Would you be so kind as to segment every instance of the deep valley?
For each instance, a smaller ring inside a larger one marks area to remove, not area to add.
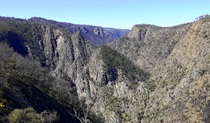
[[[167,123],[210,123],[210,24],[210,17],[208,16],[199,19],[193,22],[170,27],[160,27],[155,25],[145,24],[134,25],[132,30],[108,28],[86,25],[80,25],[68,23],[64,23],[35,17],[27,20],[7,17],[0,17],[0,118],[0,122],[20,123],[24,122],[29,123],[49,123],[53,122],[70,123]]]

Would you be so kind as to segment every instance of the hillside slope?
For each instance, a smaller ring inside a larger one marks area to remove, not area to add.
[[[75,83],[81,79],[80,77],[81,72],[84,68],[83,67],[87,64],[89,55],[95,48],[83,39],[83,37],[78,33],[70,34],[66,31],[57,28],[50,25],[37,23],[32,23],[28,21],[20,19],[8,18],[0,18],[0,43],[4,43],[13,48],[15,52],[22,56],[34,61],[40,63],[45,72],[35,71],[40,67],[36,68],[33,64],[29,64],[30,67],[23,65],[28,65],[27,61],[21,60],[19,56],[16,60],[11,58],[12,62],[18,62],[18,66],[20,61],[24,63],[21,67],[20,73],[24,71],[30,73],[29,71],[33,71],[33,73],[37,74],[41,74],[42,79],[40,81],[38,78],[37,82],[43,82],[42,78],[45,80],[43,84],[47,82],[47,86],[42,86],[42,83],[38,89],[35,82],[28,85],[27,83],[31,78],[35,78],[33,74],[30,74],[29,77],[24,79],[24,76],[20,76],[21,79],[16,81],[16,80],[11,82],[15,84],[14,88],[18,88],[15,86],[20,82],[27,85],[22,88],[16,89],[21,91],[10,92],[14,99],[16,94],[19,95],[23,95],[24,100],[31,100],[21,107],[19,107],[19,101],[14,101],[14,104],[18,107],[13,107],[7,112],[2,111],[4,116],[13,110],[11,109],[17,108],[25,108],[30,107],[34,108],[38,112],[46,110],[50,107],[44,106],[44,102],[40,103],[41,100],[46,100],[46,103],[54,104],[53,100],[64,108],[58,108],[60,113],[62,109],[64,114],[59,114],[60,118],[60,122],[78,122],[84,118],[84,120],[90,119],[93,123],[96,118],[98,123],[100,121],[94,115],[88,112],[87,116],[84,111],[83,101],[79,102],[77,94],[77,90],[79,91],[81,90],[77,89]],[[51,105],[50,110],[57,110],[57,105]],[[7,64],[7,61],[4,61],[4,57],[1,57],[2,65]],[[34,97],[27,96],[28,91],[30,93],[35,93]],[[51,95],[48,97],[46,96],[42,97],[41,91],[44,90],[43,95]],[[5,54],[8,52],[2,52],[3,56],[10,58]],[[4,76],[2,76],[3,81],[5,78],[7,83],[7,78]],[[6,74],[11,74],[10,71],[5,71]],[[10,78],[14,76],[14,78],[16,74],[12,74]],[[6,106],[11,107],[11,104],[6,105],[2,102]],[[4,51],[3,46],[0,50]],[[34,89],[30,89],[32,85]],[[47,108],[39,108],[43,106]],[[10,97],[9,101],[13,100]],[[41,95],[35,95],[40,93]],[[13,72],[13,66],[12,69]]]
[[[38,122],[42,123],[47,122],[73,122],[71,123],[79,122],[79,120],[69,113],[72,112],[73,115],[72,109],[67,107],[60,102],[62,102],[61,98],[55,95],[60,95],[60,93],[56,88],[55,90],[54,84],[56,84],[58,80],[54,79],[55,78],[49,76],[47,71],[40,67],[39,63],[23,57],[16,53],[10,48],[6,45],[1,43],[0,46],[0,57],[1,61],[0,68],[0,122]]]
[[[86,40],[95,45],[97,45],[106,44],[114,41],[118,39],[122,36],[126,34],[131,30],[127,29],[122,29],[106,28],[97,26],[85,25],[73,24],[69,23],[59,22],[51,20],[49,20],[42,18],[34,17],[30,19],[29,20],[33,22],[47,24],[51,24],[59,28],[65,29],[66,30],[71,33],[80,32],[80,33],[85,39]]]
[[[154,71],[151,76],[150,80],[153,81],[155,80],[157,87],[150,95],[152,101],[150,109],[157,110],[162,110],[166,106],[166,108],[155,117],[163,118],[162,119],[167,122],[209,122],[209,86],[209,65],[209,57],[210,52],[209,48],[210,44],[210,18],[205,18],[193,23],[189,30],[186,34],[184,38],[179,41],[170,54],[161,64],[155,67]],[[163,104],[154,108],[154,103]]]
[[[210,18],[207,17],[197,21],[172,27],[160,27],[152,25],[135,25],[130,32],[119,39],[106,45],[96,46],[89,43],[85,37],[80,33],[69,33],[69,31],[47,23],[34,22],[25,20],[12,19],[0,19],[0,42],[6,43],[18,53],[41,64],[43,69],[48,71],[46,75],[53,77],[55,81],[48,81],[49,85],[53,85],[54,90],[59,98],[51,97],[70,110],[71,117],[72,115],[81,122],[89,122],[124,123],[131,122],[138,123],[140,122],[145,123],[150,122],[154,123],[159,122],[184,122],[188,123],[195,122],[209,122],[209,85],[210,49]],[[48,91],[49,89],[44,87]]]
[[[177,26],[164,28],[151,25],[136,25],[128,35],[115,42],[110,45],[111,46],[118,51],[121,52],[134,61],[134,63],[150,73],[150,78],[146,81],[146,85],[148,88],[148,92],[146,105],[138,106],[139,108],[145,110],[139,114],[141,114],[141,122],[205,122],[209,122],[209,92],[208,94],[209,86],[209,55],[210,29],[209,31],[210,23],[210,18],[205,18],[195,22]],[[134,99],[139,96],[133,95]]]

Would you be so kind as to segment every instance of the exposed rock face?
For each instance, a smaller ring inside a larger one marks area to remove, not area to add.
[[[34,17],[34,18],[29,19],[30,21],[35,22],[47,24],[52,24],[57,27],[60,28],[64,29],[71,33],[80,32],[80,33],[84,38],[85,40],[90,42],[91,43],[95,45],[99,45],[109,43],[114,41],[118,39],[122,36],[128,33],[131,30],[126,29],[122,29],[106,28],[94,26],[84,25],[80,25],[68,23],[57,22],[52,20],[48,20],[41,18]]]
[[[128,36],[129,37],[132,39],[140,40],[144,39],[147,32],[147,29],[151,26],[153,25],[138,25],[140,26],[136,25],[135,25],[129,33]]]
[[[95,47],[86,42],[80,34],[79,32],[72,34],[71,35],[58,29],[53,29],[49,26],[43,26],[42,31],[44,36],[42,40],[38,43],[43,45],[39,45],[40,49],[36,47],[35,49],[29,47],[28,51],[41,50],[42,54],[38,55],[39,59],[44,56],[46,60],[42,63],[51,68],[51,72],[53,76],[61,78],[64,76],[66,76],[70,77],[73,82],[77,83],[78,89],[77,88],[78,93],[80,93],[82,88],[84,88],[84,83],[85,79],[83,74],[86,74],[87,71],[86,68],[90,58],[90,54],[94,51]],[[29,52],[29,54],[33,54],[31,53]],[[30,56],[33,57],[35,56]]]
[[[136,103],[141,106],[134,106],[140,108],[136,110],[134,108],[132,112],[144,110],[143,114],[140,118],[142,122],[205,122],[209,120],[206,113],[202,113],[207,110],[209,99],[208,88],[209,70],[208,72],[209,64],[209,32],[210,20],[207,18],[194,23],[177,26],[176,27],[162,28],[149,25],[137,25],[133,27],[133,29],[129,34],[118,41],[112,43],[110,46],[123,53],[134,61],[137,65],[151,73],[150,79],[146,82],[146,90],[150,93],[141,95],[148,96],[146,100],[147,100],[144,106],[140,102]],[[136,93],[132,93],[133,97],[138,97],[136,90]],[[143,99],[139,97],[139,101]]]
[[[154,68],[153,67],[161,63],[170,53],[176,45],[186,34],[191,24],[187,24],[183,25],[179,25],[181,26],[162,28],[164,27],[159,27],[152,25],[135,25],[130,33],[126,36],[122,37],[119,41],[113,42],[110,46],[133,60],[135,64],[146,70],[150,71]]]
[[[131,122],[137,123],[141,122],[145,123],[150,122],[184,122],[188,123],[195,122],[209,122],[209,107],[210,93],[208,92],[210,85],[209,81],[210,75],[209,67],[210,66],[210,18],[205,18],[195,22],[172,27],[159,27],[152,25],[135,25],[131,31],[120,39],[107,45],[99,46],[94,46],[86,41],[87,37],[81,35],[90,32],[89,28],[85,27],[79,28],[83,32],[70,33],[59,28],[56,28],[49,25],[41,24],[37,30],[33,35],[35,40],[31,45],[28,40],[20,44],[27,48],[28,55],[33,59],[37,59],[46,67],[50,68],[52,75],[60,79],[64,76],[68,76],[76,85],[78,94],[81,100],[83,99],[92,104],[91,111],[104,118],[106,123]],[[107,34],[106,29],[102,28],[93,28],[92,33],[102,37]],[[73,25],[70,30],[76,29]],[[40,39],[38,35],[41,35]]]

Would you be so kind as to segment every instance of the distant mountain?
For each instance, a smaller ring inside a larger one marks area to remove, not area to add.
[[[36,23],[40,23],[51,24],[59,28],[65,29],[71,33],[80,32],[80,33],[85,39],[86,40],[93,44],[97,45],[106,44],[114,41],[118,39],[122,36],[128,33],[131,30],[126,29],[122,29],[106,28],[98,26],[84,25],[75,24],[62,22],[58,22],[53,20],[49,20],[42,18],[36,17],[32,17],[34,18],[29,19],[29,21],[36,22]]]
[[[38,18],[28,20],[1,17],[0,20],[0,82],[0,122],[7,120],[9,115],[9,120],[17,119],[14,114],[21,109],[22,114],[27,114],[27,117],[32,119],[27,111],[29,107],[33,108],[33,114],[40,117],[43,122],[49,117],[53,115],[54,110],[60,118],[56,121],[64,122],[123,123],[127,123],[131,122],[136,123],[175,123],[179,122],[184,123],[210,123],[210,117],[210,31],[210,17],[205,17],[193,22],[171,27],[161,27],[153,25],[145,24],[134,25],[131,31],[115,41],[98,46],[91,43],[83,34],[87,28],[76,25],[70,26],[63,26],[66,24]],[[43,115],[43,111],[51,112],[47,116]],[[15,51],[11,53],[11,48]],[[87,35],[92,33],[85,32]]]

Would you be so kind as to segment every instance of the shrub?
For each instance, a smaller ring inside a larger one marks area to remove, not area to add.
[[[33,108],[26,108],[24,109],[16,109],[11,112],[8,116],[8,119],[10,123],[51,123],[57,120],[58,120],[57,112],[54,112],[52,113],[48,111],[45,111],[41,113],[37,113]]]
[[[31,123],[44,123],[44,118],[39,114],[31,108],[27,108],[25,109],[16,109],[11,112],[8,117],[9,122],[12,123],[24,123],[22,122]]]
[[[146,82],[147,89],[152,92],[153,91],[154,91],[157,86],[153,81],[150,81]]]

